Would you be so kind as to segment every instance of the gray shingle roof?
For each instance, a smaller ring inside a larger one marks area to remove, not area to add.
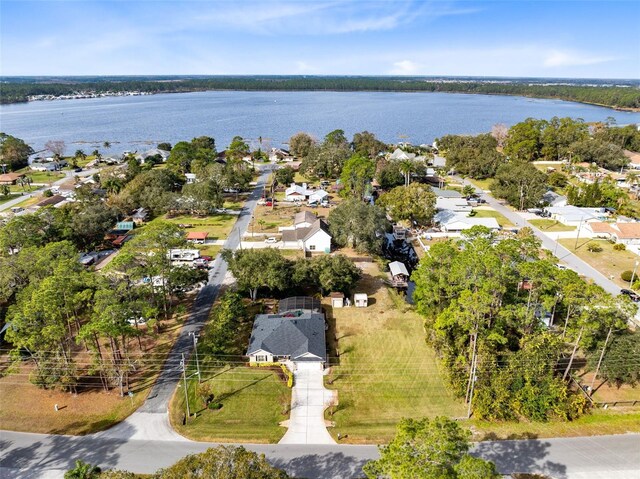
[[[309,353],[318,357],[321,361],[326,361],[325,324],[324,315],[320,313],[311,313],[307,312],[299,316],[288,315],[257,315],[255,319],[248,349],[247,355],[251,355],[260,350],[266,351],[277,356],[290,356],[292,360]]]
[[[313,224],[317,219],[316,215],[309,211],[303,211],[297,212],[294,218],[294,225],[295,225],[306,222],[310,224]]]

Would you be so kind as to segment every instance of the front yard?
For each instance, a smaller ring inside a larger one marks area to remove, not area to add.
[[[565,225],[557,220],[545,219],[535,219],[533,220],[529,220],[529,223],[544,232],[558,232],[575,231],[577,227]]]
[[[495,218],[499,225],[503,228],[508,228],[514,226],[506,217],[497,211],[489,207],[484,206],[473,209],[475,213],[474,217],[479,218]]]
[[[327,419],[335,421],[335,427],[329,430],[335,438],[338,433],[347,437],[340,442],[363,443],[380,443],[393,437],[397,423],[401,418],[443,415],[451,417],[462,417],[466,411],[462,403],[448,391],[440,372],[434,352],[425,342],[422,318],[398,295],[383,284],[384,275],[375,263],[363,263],[364,274],[355,291],[369,294],[369,308],[353,308],[333,309],[325,303],[331,327],[328,332],[329,350],[335,364],[325,382],[327,387],[337,389],[339,404],[327,411]]]
[[[605,240],[589,239],[578,239],[578,249],[574,249],[577,240],[570,238],[568,239],[560,239],[559,243],[568,249],[601,273],[612,280],[619,286],[625,288],[629,288],[629,283],[624,281],[620,277],[621,273],[626,270],[633,271],[635,263],[640,257],[628,250],[618,251],[613,249],[614,245]],[[602,248],[602,252],[590,252],[587,248],[588,243],[592,243],[596,244]]]
[[[156,220],[167,221],[176,224],[191,225],[193,226],[185,229],[186,232],[205,232],[209,233],[208,240],[226,239],[231,231],[237,219],[237,215],[229,214],[217,214],[204,217],[182,215],[169,218],[165,215]]]

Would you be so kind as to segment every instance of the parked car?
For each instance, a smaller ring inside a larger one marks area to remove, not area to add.
[[[273,237],[267,237],[264,242],[268,244],[273,244],[278,242],[277,238]]]
[[[201,255],[201,259],[205,260],[205,261],[209,262],[213,260],[213,257],[206,255]]]
[[[130,325],[141,325],[146,323],[147,322],[147,318],[141,317],[137,318],[134,317],[127,319],[127,321]]]
[[[77,167],[72,170],[76,173],[81,172],[84,170],[80,167]]]
[[[638,294],[631,290],[627,289],[621,289],[620,293],[627,296],[634,302],[640,302],[640,297]]]
[[[193,266],[200,269],[207,268],[208,266],[208,261],[201,257],[202,258],[198,258],[193,261]]]
[[[273,206],[273,202],[271,201],[266,201],[264,204],[264,206]]]

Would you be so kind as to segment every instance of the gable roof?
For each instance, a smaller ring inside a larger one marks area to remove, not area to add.
[[[265,351],[277,356],[290,356],[294,360],[304,357],[304,359],[326,361],[325,324],[324,315],[320,313],[315,313],[306,312],[299,316],[271,315],[257,315],[255,319],[247,353],[248,356],[261,351]]]
[[[33,206],[38,207],[43,207],[52,205],[56,205],[66,200],[66,198],[60,195],[53,195],[53,196],[46,198],[35,205]]]
[[[195,232],[189,232],[186,237],[186,240],[206,240],[208,236],[208,232],[197,232],[193,231]]]
[[[416,158],[416,155],[413,153],[408,153],[399,148],[395,148],[397,149],[390,155],[389,159],[394,160],[412,160]]]
[[[329,232],[327,223],[320,219],[317,219],[309,229],[305,237],[304,235],[303,241],[306,241],[312,237],[317,233],[321,231],[331,237],[331,235]]]
[[[389,269],[392,275],[392,276],[401,275],[409,276],[409,272],[404,264],[398,261],[394,261],[394,262],[389,263]]]
[[[316,215],[309,211],[301,211],[297,213],[296,212],[294,219],[294,225],[297,225],[302,223],[306,223],[313,224],[317,219]]]
[[[640,223],[635,222],[633,223],[617,223],[613,225],[615,230],[616,228],[619,232],[617,234],[618,238],[629,239],[636,238],[640,238]]]

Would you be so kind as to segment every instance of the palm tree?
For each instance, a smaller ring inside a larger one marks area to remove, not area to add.
[[[626,181],[630,186],[633,191],[635,199],[638,200],[639,194],[637,187],[636,189],[637,186],[640,182],[640,177],[638,172],[636,171],[628,171],[626,177]]]
[[[101,470],[99,467],[88,463],[86,463],[80,460],[75,460],[75,467],[64,474],[64,479],[96,479],[100,476]]]
[[[411,160],[400,160],[399,165],[400,170],[403,174],[405,179],[405,186],[409,186],[410,183],[411,173],[415,171],[416,167],[415,163]]]
[[[109,149],[111,147],[111,143],[109,141],[105,141],[103,144],[103,146],[105,149]]]

